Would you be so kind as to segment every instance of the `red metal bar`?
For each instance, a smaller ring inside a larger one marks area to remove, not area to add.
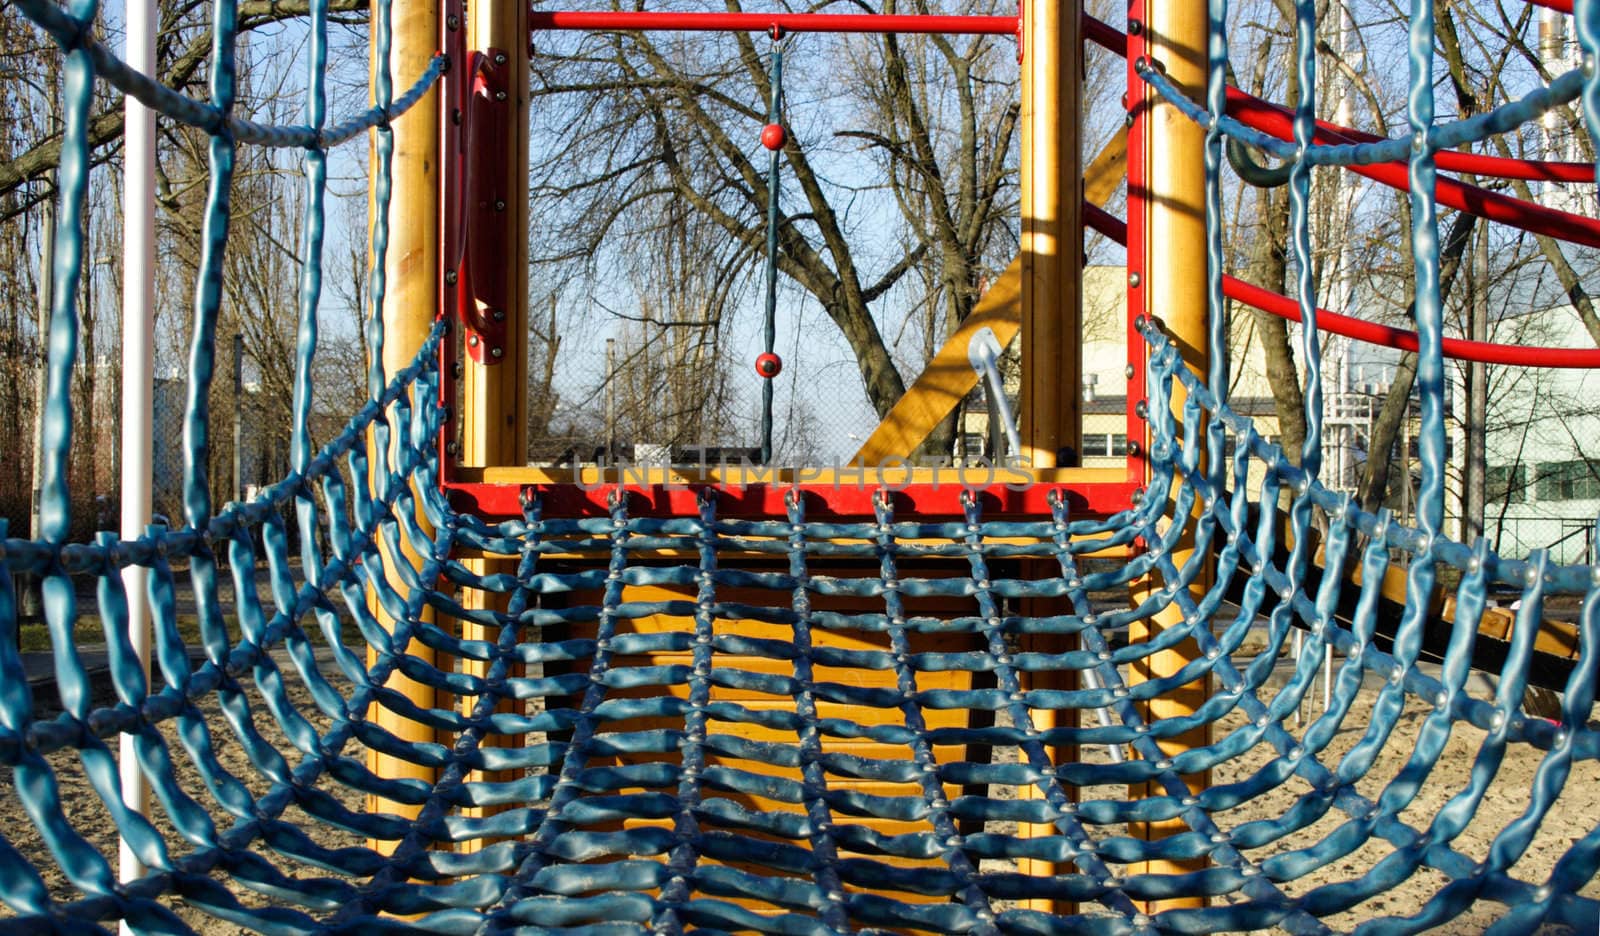
[[[798,484],[764,483],[730,487],[704,485],[624,485],[630,516],[668,517],[697,515],[701,490],[716,490],[719,518],[780,518],[786,515],[786,498],[792,490],[800,490],[808,519],[865,519],[874,516],[874,498],[887,493],[898,519],[920,522],[963,517],[962,492],[974,491],[987,519],[1050,517],[1050,492],[1060,491],[1073,517],[1109,516],[1130,506],[1136,485],[1116,482],[1075,485],[1026,483],[1026,472],[971,468],[972,484],[896,484],[873,481]],[[488,519],[521,518],[523,492],[539,494],[548,517],[588,517],[608,515],[610,498],[619,485],[455,483],[445,486],[454,509]],[[1002,483],[992,483],[997,474]]]
[[[788,32],[1016,35],[1018,18],[1010,16],[835,14],[780,13],[721,13],[630,11],[534,11],[528,15],[531,30],[694,31],[767,31],[774,25]]]
[[[1118,218],[1101,208],[1085,201],[1082,207],[1082,214],[1085,225],[1103,234],[1116,243],[1126,246],[1128,234],[1127,225],[1123,220]]]
[[[1564,13],[1568,14],[1572,14],[1574,10],[1572,0],[1527,0],[1533,5],[1544,7]]]
[[[1442,341],[1444,356],[1455,359],[1503,365],[1555,368],[1600,368],[1600,348],[1580,349],[1499,344],[1445,337]],[[1382,325],[1318,309],[1318,328],[1335,334],[1408,351],[1418,351],[1419,345],[1416,332]],[[1228,297],[1295,322],[1301,321],[1298,304],[1295,300],[1225,275],[1224,292]]]
[[[1595,167],[1593,163],[1515,159],[1445,150],[1435,154],[1437,166],[1442,170],[1511,179],[1584,183],[1595,181]],[[1128,45],[1127,35],[1114,27],[1088,14],[1082,14],[1082,29],[1084,37],[1119,55],[1126,56]],[[1234,102],[1249,103],[1252,108],[1263,107],[1279,111],[1286,120],[1292,120],[1292,114],[1288,109],[1229,87],[1229,113],[1244,120],[1235,110]],[[1316,124],[1320,130],[1347,138],[1344,142],[1360,143],[1381,142],[1383,137],[1320,120]],[[1565,12],[1571,13],[1571,0],[1529,0]],[[1245,122],[1285,140],[1292,137]]]
[[[1591,163],[1515,159],[1445,150],[1435,153],[1439,169],[1500,178],[1581,183],[1595,181],[1595,166]],[[1228,113],[1247,125],[1285,140],[1292,139],[1291,127],[1293,116],[1288,108],[1256,97],[1233,87],[1228,88]],[[1342,144],[1382,142],[1384,137],[1319,120],[1316,141]],[[1387,164],[1404,168],[1402,162]],[[1351,166],[1358,172],[1364,167]]]
[[[1127,35],[1115,27],[1085,12],[1081,14],[1081,32],[1084,38],[1097,44],[1121,57],[1127,57]]]
[[[1084,35],[1099,41],[1121,38],[1120,47],[1109,47],[1125,59],[1126,92],[1122,102],[1129,115],[1126,162],[1128,223],[1123,228],[1127,273],[1125,321],[1126,355],[1125,433],[1130,443],[1126,461],[1128,482],[1142,486],[1148,479],[1149,424],[1140,414],[1148,405],[1147,369],[1148,360],[1142,335],[1136,326],[1139,317],[1151,315],[1148,298],[1147,227],[1149,204],[1148,172],[1152,155],[1149,149],[1151,99],[1153,95],[1134,66],[1145,54],[1148,30],[1141,30],[1131,37],[1096,19],[1093,25],[1084,20]],[[1127,18],[1132,23],[1148,23],[1148,0],[1129,0]],[[1094,223],[1095,213],[1085,215],[1085,223]]]
[[[1498,223],[1592,247],[1600,247],[1600,221],[1524,201],[1451,179],[1439,178],[1435,194],[1439,203]],[[1283,139],[1291,139],[1292,117],[1285,111],[1230,86],[1228,90],[1228,111],[1244,124]],[[1403,191],[1408,188],[1406,164],[1400,162],[1347,166],[1350,171]],[[1314,135],[1317,144],[1342,145],[1360,141],[1319,126]]]
[[[1450,338],[1443,338],[1443,353],[1449,358],[1504,365],[1562,368],[1600,368],[1600,348],[1576,349],[1541,346],[1510,345]],[[1361,320],[1318,308],[1319,329],[1338,335],[1407,351],[1416,351],[1420,346],[1415,332]],[[1298,303],[1291,298],[1226,275],[1223,279],[1223,292],[1229,298],[1293,321],[1302,321]],[[1083,210],[1086,224],[1118,243],[1126,243],[1127,227],[1123,221],[1096,207],[1086,203]]]
[[[465,242],[464,116],[470,95],[475,68],[467,48],[464,0],[445,0],[440,5],[441,33],[444,49],[453,67],[442,77],[439,123],[440,140],[439,287],[437,315],[440,319],[456,313],[460,292],[459,273]],[[447,339],[439,342],[439,363],[438,401],[447,417],[436,439],[440,481],[447,484],[456,463],[456,382],[452,377],[456,364],[456,341]]]

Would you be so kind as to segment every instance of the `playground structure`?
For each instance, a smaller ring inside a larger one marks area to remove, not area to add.
[[[41,541],[5,539],[6,570],[41,576],[59,706],[51,715],[26,680],[12,626],[0,632],[0,740],[20,815],[0,832],[5,930],[186,932],[219,920],[267,932],[1129,932],[1326,931],[1330,917],[1366,915],[1368,932],[1417,932],[1491,903],[1495,933],[1597,924],[1600,818],[1568,811],[1559,856],[1531,880],[1518,863],[1570,786],[1600,759],[1592,717],[1600,642],[1600,570],[1509,558],[1443,536],[1443,358],[1589,367],[1600,351],[1492,347],[1442,337],[1437,205],[1586,240],[1597,222],[1484,192],[1436,172],[1554,173],[1593,183],[1593,168],[1446,152],[1581,96],[1590,125],[1600,118],[1600,78],[1577,71],[1495,112],[1434,126],[1430,4],[1413,9],[1409,138],[1381,140],[1314,121],[1314,73],[1287,111],[1226,87],[1226,3],[1133,1],[1123,31],[1065,4],[1029,2],[1019,17],[531,12],[518,3],[377,1],[372,10],[373,109],[341,126],[325,121],[326,3],[312,0],[306,127],[261,127],[231,118],[234,5],[218,0],[211,102],[196,102],[149,82],[150,55],[123,64],[91,38],[92,0],[14,4],[62,48],[66,81],[59,217],[82,217],[89,87],[104,79],[130,94],[129,173],[148,150],[149,107],[212,134],[206,249],[196,292],[182,526],[150,529],[130,496],[122,533],[64,543],[81,231],[64,223],[57,243]],[[565,477],[521,467],[526,325],[525,69],[530,28],[981,32],[1017,35],[1023,84],[1022,253],[840,476],[808,477],[767,469]],[[303,148],[308,188],[291,475],[247,503],[213,506],[207,488],[207,412],[233,149],[244,144]],[[1424,480],[1416,530],[1363,511],[1319,485],[1318,333],[1325,330],[1418,350]],[[1311,164],[1369,173],[1411,191],[1417,330],[1399,333],[1315,308],[1306,216]],[[374,143],[369,403],[318,449],[308,429],[320,294],[325,150],[367,132]],[[1077,444],[1079,235],[1086,224],[1128,245],[1128,453],[1125,470],[1058,465]],[[871,468],[908,453],[981,377],[980,331],[1000,346],[1020,334],[1024,384],[1016,436],[1028,484],[973,483],[957,469]],[[1227,408],[1226,297],[1303,322],[1309,436],[1297,466]],[[1276,296],[1223,275],[1220,182],[1225,137],[1289,161],[1297,296]],[[1126,141],[1080,169],[1077,77],[1084,40],[1110,47],[1127,60]],[[1509,751],[1542,752],[1512,816],[1471,850],[1463,842]],[[72,633],[81,611],[73,577],[93,578],[116,702],[98,705]],[[1324,711],[1293,730],[1330,645],[1344,654]],[[185,647],[174,607],[179,563],[193,584],[202,648]],[[1555,721],[1522,711],[1529,681],[1563,693]],[[1467,776],[1435,770],[1452,737],[1477,745]],[[1600,2],[1574,12],[1586,57],[1600,52]],[[1298,68],[1310,69],[1314,4],[1299,2]],[[1545,622],[1545,601],[1581,596],[1575,627]],[[75,779],[93,787],[93,809],[64,810],[61,789]],[[1128,220],[1099,208],[1127,166]],[[1485,609],[1491,585],[1520,593],[1513,618]],[[1378,912],[1367,901],[1409,884],[1416,899]],[[1097,610],[1089,595],[1126,588],[1127,607]],[[0,576],[0,621],[17,619],[9,575]],[[139,445],[141,396],[130,391],[127,433]],[[1337,861],[1375,849],[1372,863],[1329,877]],[[1374,776],[1378,755],[1398,745],[1401,768]],[[123,842],[118,869],[100,842],[111,827]],[[220,575],[235,579],[231,614],[219,602]],[[149,359],[123,373],[136,391]],[[1279,661],[1297,631],[1305,652]]]

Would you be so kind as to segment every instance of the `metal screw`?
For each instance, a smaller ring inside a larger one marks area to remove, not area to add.
[[[494,96],[496,101],[503,101],[507,100],[507,93],[502,90],[500,91],[496,91]]]
[[[456,271],[450,270],[452,271],[446,271],[444,279],[447,285],[453,286],[457,283],[458,275]]]
[[[502,199],[497,199],[495,202],[495,211],[504,211],[506,207],[506,202]]]
[[[447,28],[453,31],[459,29],[459,17],[453,14],[447,17]]]
[[[507,60],[507,56],[503,53],[495,53],[494,60],[495,64],[500,65],[506,64]]]
[[[1133,380],[1135,375],[1135,369],[1134,364],[1130,363],[1125,366],[1124,372],[1126,379]]]
[[[1129,272],[1128,280],[1130,287],[1136,288],[1140,286],[1142,281],[1139,272]]]
[[[453,379],[460,379],[463,374],[463,366],[461,362],[457,361],[453,362],[451,370]]]
[[[459,443],[451,439],[447,444],[446,448],[449,455],[453,457],[459,454]]]
[[[1128,24],[1128,35],[1135,36],[1142,33],[1143,26],[1141,21],[1136,19],[1131,19]]]
[[[462,111],[458,108],[452,109],[451,118],[452,124],[459,126],[462,122]]]
[[[498,359],[503,356],[503,349],[499,347],[495,347],[491,349],[490,353],[493,358]]]
[[[504,311],[500,309],[496,309],[491,312],[491,319],[497,322],[504,321],[506,316]]]
[[[468,337],[468,345],[472,347],[476,347],[479,342],[478,336],[474,334]]]

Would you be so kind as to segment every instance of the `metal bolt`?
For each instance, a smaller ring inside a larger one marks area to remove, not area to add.
[[[461,362],[457,361],[452,363],[452,366],[451,370],[453,379],[461,379],[464,372],[463,366]]]
[[[495,92],[494,97],[496,101],[506,101],[508,96],[506,91],[501,90]]]
[[[457,283],[458,275],[456,271],[450,270],[452,271],[446,271],[444,279],[447,285],[453,286]]]
[[[504,211],[506,208],[506,202],[502,199],[497,199],[494,206],[496,211]]]
[[[504,321],[506,316],[504,311],[500,309],[496,309],[491,312],[491,319],[497,322]]]
[[[1135,288],[1139,287],[1142,281],[1139,272],[1130,272],[1128,278],[1129,286]]]
[[[447,28],[453,31],[459,29],[459,17],[453,14],[447,17]]]
[[[500,65],[505,65],[508,59],[505,53],[495,53],[494,60],[495,64]]]
[[[457,126],[461,125],[463,119],[461,110],[458,108],[452,108],[451,118],[452,124]]]
[[[472,347],[476,347],[479,342],[478,336],[474,334],[468,337],[468,345]]]
[[[503,349],[499,347],[495,347],[491,349],[490,353],[493,358],[498,359],[503,356]]]
[[[448,454],[453,457],[459,455],[459,445],[457,441],[452,440],[447,443],[446,449]]]
[[[1133,37],[1142,33],[1143,26],[1141,21],[1136,19],[1130,19],[1128,26],[1128,34]]]
[[[1135,375],[1135,369],[1134,364],[1130,363],[1125,366],[1124,372],[1126,378],[1130,380],[1134,379]]]

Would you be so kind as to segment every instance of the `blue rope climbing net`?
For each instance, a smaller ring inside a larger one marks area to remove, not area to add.
[[[1271,142],[1223,115],[1226,33],[1213,26],[1207,103],[1192,103],[1149,66],[1144,78],[1206,128],[1211,309],[1222,310],[1221,153],[1231,136],[1291,160],[1292,253],[1310,271],[1309,167],[1409,159],[1424,475],[1416,530],[1321,486],[1316,309],[1309,271],[1300,280],[1310,427],[1298,467],[1228,406],[1225,354],[1199,379],[1154,321],[1140,325],[1150,350],[1150,484],[1140,502],[1109,518],[1074,517],[1059,497],[1046,517],[995,520],[974,496],[956,521],[897,516],[889,496],[862,522],[808,519],[806,497],[792,495],[781,518],[724,517],[713,491],[690,517],[641,517],[620,493],[604,517],[553,517],[531,496],[520,519],[497,524],[452,509],[438,483],[440,321],[408,366],[386,376],[382,318],[368,316],[368,403],[320,449],[310,435],[328,148],[368,131],[375,136],[372,310],[385,304],[393,119],[423,97],[445,67],[438,57],[395,96],[388,0],[374,8],[375,107],[344,124],[327,125],[327,3],[313,0],[305,126],[265,127],[233,117],[235,5],[217,0],[210,102],[194,101],[128,70],[92,38],[95,0],[15,0],[63,50],[64,99],[59,218],[84,217],[91,85],[97,77],[210,136],[210,186],[193,314],[182,527],[70,544],[67,479],[83,229],[64,223],[56,247],[39,541],[0,536],[0,751],[15,809],[0,830],[0,930],[102,932],[117,919],[154,934],[205,930],[218,920],[265,932],[720,932],[1201,933],[1263,929],[1408,933],[1447,923],[1491,901],[1498,935],[1549,922],[1595,929],[1600,816],[1563,814],[1559,853],[1531,880],[1519,864],[1575,776],[1600,761],[1600,732],[1591,724],[1600,640],[1600,569],[1503,559],[1443,537],[1443,370],[1432,152],[1519,125],[1580,93],[1587,121],[1600,120],[1600,78],[1576,73],[1490,115],[1433,126],[1430,3],[1412,7],[1410,137],[1355,147],[1310,146],[1315,87],[1312,2],[1300,2],[1294,144]],[[207,478],[208,416],[234,153],[240,143],[302,148],[307,187],[290,475],[249,501],[214,509]],[[1548,597],[1580,595],[1578,659],[1563,666],[1558,721],[1522,712]],[[12,572],[39,576],[53,649],[55,698],[29,687],[17,641]],[[1491,587],[1514,589],[1522,599],[1492,691],[1469,679],[1492,641],[1478,632]],[[80,579],[92,579],[115,699],[98,697],[75,636]],[[121,568],[148,568],[156,671],[145,673],[129,640]],[[110,739],[130,734],[156,800],[148,818],[124,806]],[[1502,824],[1482,830],[1503,763],[1531,751],[1538,763]],[[1342,654],[1328,708],[1292,731],[1328,645]],[[1382,580],[1403,556],[1408,598],[1392,626],[1381,630]],[[1193,712],[1162,717],[1151,704],[1203,679],[1213,691]],[[181,575],[192,588],[201,646],[186,646],[177,613]],[[1154,653],[1194,648],[1176,674],[1132,681]],[[120,885],[109,859],[120,835],[149,872]],[[1591,62],[1600,42],[1600,3],[1579,3],[1579,37]],[[1091,594],[1153,580],[1133,607],[1096,609]],[[1442,623],[1429,603],[1445,570],[1456,580],[1454,621]],[[1172,622],[1147,642],[1122,643],[1123,629],[1159,615]],[[1451,742],[1472,746],[1469,770],[1439,769]],[[1106,568],[1093,554],[1137,545],[1133,559]],[[1369,900],[1408,887],[1411,898],[1380,913]],[[419,705],[397,679],[428,687],[441,702]],[[1145,906],[1174,898],[1208,898],[1209,905]],[[1401,765],[1386,776],[1374,766],[1397,749]],[[373,770],[371,754],[416,770]],[[1226,23],[1226,0],[1211,0],[1212,24]],[[1296,630],[1306,652],[1281,659]],[[63,792],[87,785],[89,806]]]

